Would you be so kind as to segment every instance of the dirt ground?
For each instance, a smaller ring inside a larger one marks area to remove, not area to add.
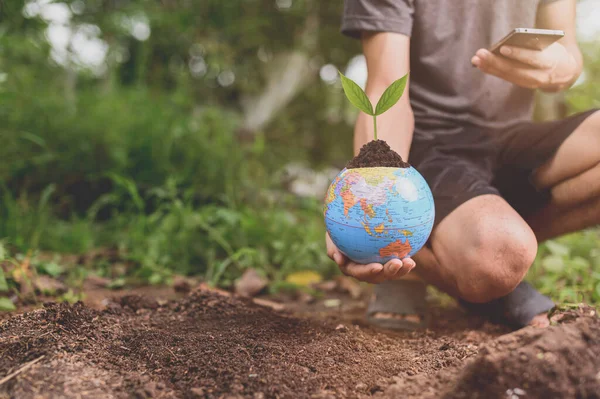
[[[398,333],[373,330],[363,322],[364,301],[339,294],[320,299],[287,301],[280,305],[270,302],[259,302],[199,287],[185,296],[168,289],[161,291],[142,291],[146,296],[121,294],[109,301],[106,292],[98,291],[88,296],[87,304],[46,304],[41,308],[0,321],[0,398],[326,398],[366,398],[600,398],[600,322],[592,308],[581,307],[555,314],[553,326],[544,330],[529,328],[514,332],[467,315],[456,307],[433,306],[434,323],[427,331]]]

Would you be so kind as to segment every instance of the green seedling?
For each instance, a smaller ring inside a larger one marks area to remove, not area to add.
[[[377,124],[376,117],[384,113],[397,103],[404,91],[407,83],[408,74],[395,81],[385,90],[374,109],[366,93],[355,82],[348,78],[338,71],[341,79],[343,89],[346,96],[351,103],[360,110],[369,115],[373,116],[374,130],[374,140],[377,140]]]

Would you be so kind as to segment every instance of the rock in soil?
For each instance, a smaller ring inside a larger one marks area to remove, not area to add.
[[[345,276],[340,276],[335,280],[337,280],[338,286],[343,292],[347,292],[353,299],[357,299],[361,297],[362,291],[361,285],[357,281],[352,278]]]
[[[91,274],[86,277],[86,283],[87,283],[91,286],[97,288],[106,288],[110,285],[111,281],[110,279]]]
[[[360,150],[358,155],[353,158],[346,166],[347,169],[357,168],[378,167],[389,167],[406,168],[410,166],[408,163],[403,161],[402,157],[390,148],[386,142],[382,140],[373,140],[364,145]]]
[[[66,292],[67,288],[65,284],[56,279],[43,275],[39,275],[34,281],[34,285],[36,289],[39,293],[51,295],[58,295]]]
[[[44,308],[13,317],[0,324],[0,380],[29,362],[43,355],[43,359],[0,386],[0,397],[30,398],[45,397],[77,398],[81,397],[226,398],[367,398],[372,396],[412,398],[467,397],[502,397],[508,389],[525,391],[528,398],[547,394],[551,397],[595,397],[592,377],[598,371],[598,319],[580,314],[569,322],[547,330],[526,330],[491,341],[478,355],[478,344],[506,330],[477,323],[479,343],[467,342],[462,338],[475,326],[460,313],[446,309],[435,315],[432,327],[424,332],[384,333],[344,322],[343,327],[336,329],[340,322],[334,314],[305,318],[255,305],[250,300],[198,289],[182,300],[172,301],[160,306],[152,299],[132,295],[123,298],[102,312],[80,304],[46,304]]]
[[[191,291],[192,287],[192,282],[188,279],[182,276],[175,276],[174,280],[173,281],[173,288],[176,292],[183,293],[187,293]]]
[[[240,278],[235,284],[235,290],[237,294],[246,297],[253,297],[262,291],[268,285],[268,280],[262,276],[255,270],[255,269],[251,268],[246,270]]]
[[[150,297],[139,295],[126,295],[117,299],[118,303],[123,307],[126,307],[134,311],[145,309],[156,309],[160,306],[156,299]]]

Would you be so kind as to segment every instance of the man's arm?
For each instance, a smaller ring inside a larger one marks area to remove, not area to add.
[[[566,34],[559,42],[571,57],[571,62],[562,66],[565,70],[564,75],[563,82],[558,82],[551,87],[550,90],[563,90],[569,88],[577,79],[580,75],[583,69],[583,58],[577,42],[576,19],[576,0],[558,0],[540,7],[537,15],[536,28],[544,29],[563,30]]]
[[[498,77],[525,88],[538,89],[545,91],[553,92],[567,89],[576,81],[582,70],[582,57],[577,44],[576,35],[576,0],[559,0],[539,6],[537,18],[537,28],[565,30],[565,37],[561,40],[554,43],[542,51],[532,50],[509,46],[502,46],[500,50],[502,56],[495,55],[484,49],[479,49],[472,59],[472,63],[484,72]]]
[[[363,33],[362,37],[363,51],[367,61],[368,77],[366,88],[366,92],[372,103],[376,104],[384,91],[391,83],[405,75],[409,69],[409,37],[401,34],[384,32],[386,33]],[[414,128],[414,117],[410,105],[408,91],[409,77],[405,91],[399,102],[383,114],[378,117],[378,138],[386,141],[403,159],[407,161]],[[326,234],[327,255],[336,262],[343,273],[369,283],[380,283],[384,281],[398,279],[409,273],[416,265],[412,258],[392,259],[384,265],[375,263],[364,265],[356,264],[342,254],[332,241],[328,234]],[[361,112],[356,122],[354,136],[355,153],[357,153],[364,144],[373,139],[373,124],[372,117]]]
[[[363,52],[366,58],[368,71],[368,78],[365,90],[372,103],[376,104],[382,94],[389,85],[409,72],[409,52],[410,40],[408,36],[400,34],[384,32],[385,33],[364,33],[362,37]],[[405,161],[407,161],[414,128],[414,118],[409,99],[409,93],[410,75],[406,88],[400,101],[384,114],[378,117],[378,137],[388,143],[394,151],[400,154]],[[364,144],[373,139],[373,126],[372,117],[361,112],[356,121],[354,133],[354,147],[356,155]]]

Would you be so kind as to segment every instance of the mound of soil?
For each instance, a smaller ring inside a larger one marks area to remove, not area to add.
[[[389,145],[384,140],[373,140],[364,145],[360,150],[358,155],[353,158],[346,166],[347,169],[373,167],[391,167],[406,168],[410,166],[407,162],[404,162],[401,156],[391,149]]]
[[[600,323],[598,318],[577,318],[573,323],[550,328],[546,330],[527,329],[503,336],[482,348],[479,355],[464,371],[454,389],[443,398],[447,399],[511,397],[516,398],[523,396],[539,398],[600,398]]]
[[[249,300],[200,289],[181,300],[166,303],[140,297],[130,296],[111,303],[104,311],[93,310],[81,304],[46,304],[44,308],[11,318],[0,325],[0,397],[32,398],[36,397],[195,398],[353,398],[372,397],[437,398],[446,393],[448,398],[473,397],[474,393],[483,392],[489,397],[517,387],[532,393],[552,392],[551,397],[573,397],[591,384],[598,369],[598,319],[578,314],[575,322],[548,330],[511,334],[491,343],[480,351],[480,343],[492,339],[502,330],[486,324],[475,332],[466,324],[456,330],[442,323],[427,331],[385,334],[333,319],[299,317],[255,305]],[[545,382],[552,389],[546,391],[538,390]],[[522,351],[528,359],[519,363]],[[22,371],[5,381],[14,371]],[[457,324],[450,318],[443,323]]]

